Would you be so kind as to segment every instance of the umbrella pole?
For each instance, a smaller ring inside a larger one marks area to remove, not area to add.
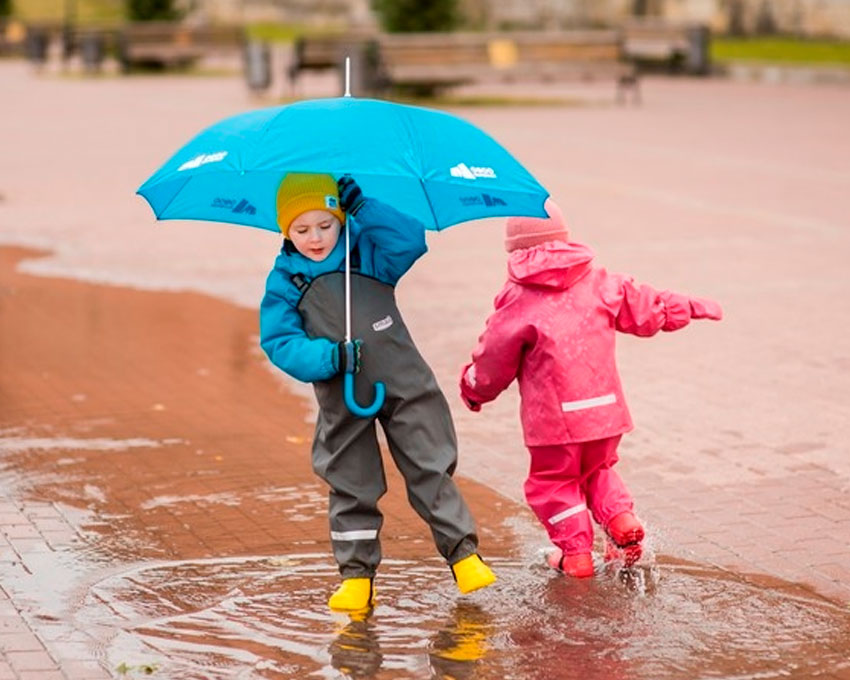
[[[345,338],[347,343],[352,341],[351,332],[350,279],[350,242],[349,219],[346,219],[345,223],[346,239],[345,290],[346,324],[346,334]],[[345,97],[351,97],[350,88],[350,57],[346,56],[345,61]]]
[[[350,57],[346,56],[345,61],[345,88],[344,97],[351,97],[350,86]]]
[[[351,291],[350,268],[350,240],[349,219],[346,219],[345,232],[345,237],[346,241],[345,246],[346,253],[345,266],[345,319],[346,329],[345,340],[347,344],[352,341],[351,329]]]
[[[345,338],[347,343],[352,341],[351,330],[350,271],[350,238],[349,219],[346,219],[345,227],[346,233],[345,235],[346,239],[345,292],[346,320],[346,334]],[[350,97],[350,57],[346,56],[345,61],[345,97]]]
[[[362,407],[357,403],[354,393],[354,369],[349,365],[343,377],[343,389],[344,401],[350,412],[359,417],[370,418],[377,414],[383,405],[385,398],[385,384],[379,381],[374,384],[375,396],[372,404],[367,407]],[[351,314],[351,273],[350,240],[350,216],[346,216],[345,226],[345,337],[346,351],[352,350]],[[350,88],[350,58],[346,56],[345,65],[345,97],[351,97]]]

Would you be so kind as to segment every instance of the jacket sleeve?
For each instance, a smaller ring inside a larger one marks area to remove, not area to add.
[[[479,410],[479,405],[494,400],[502,391],[506,389],[518,374],[525,349],[536,341],[536,329],[522,320],[523,316],[516,311],[521,292],[510,284],[496,299],[496,310],[487,320],[485,329],[472,356],[472,362],[463,368],[460,383],[461,398],[471,410]]]
[[[359,228],[359,237],[372,243],[375,253],[374,262],[375,276],[394,285],[416,260],[426,252],[425,227],[421,222],[375,199],[367,198],[356,213],[355,220]]]
[[[260,342],[263,349],[273,364],[297,380],[304,382],[312,382],[330,379],[337,373],[335,362],[336,343],[326,338],[309,338],[304,331],[301,316],[289,302],[274,290],[283,278],[279,272],[273,271],[269,277],[266,293],[260,306]]]
[[[717,303],[710,300],[695,298],[665,290],[659,291],[645,284],[637,285],[630,276],[615,275],[610,277],[615,284],[615,290],[609,299],[615,318],[615,325],[617,330],[643,337],[650,337],[660,331],[671,332],[685,327],[692,319],[703,318],[722,319],[722,311]]]

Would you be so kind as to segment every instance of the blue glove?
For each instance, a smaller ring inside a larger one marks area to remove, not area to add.
[[[355,215],[365,200],[362,190],[350,174],[344,174],[338,181],[339,198],[342,209],[349,215]]]
[[[336,350],[334,354],[334,362],[339,374],[350,373],[358,373],[361,368],[361,349],[362,341],[358,339],[351,342],[341,342],[337,343]]]

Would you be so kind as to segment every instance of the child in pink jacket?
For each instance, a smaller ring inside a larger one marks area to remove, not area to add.
[[[507,220],[508,281],[495,300],[495,309],[460,380],[461,397],[469,408],[478,412],[481,404],[493,400],[516,378],[519,384],[524,441],[530,452],[530,472],[524,485],[525,497],[558,549],[548,557],[549,563],[572,577],[588,577],[594,574],[592,555],[593,531],[590,516],[607,532],[609,546],[629,566],[640,558],[644,530],[635,515],[632,496],[613,467],[618,460],[617,448],[622,435],[633,428],[615,362],[615,331],[648,337],[660,331],[675,331],[687,325],[691,319],[721,319],[722,313],[718,303],[636,284],[630,277],[593,266],[591,248],[571,241],[560,209],[550,198],[545,205],[549,218],[511,218]]]

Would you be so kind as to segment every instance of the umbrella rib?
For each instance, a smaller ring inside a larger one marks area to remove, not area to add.
[[[426,199],[430,212],[431,212],[436,232],[441,230],[437,217],[436,213],[433,206],[429,195],[426,190],[425,184],[423,178],[419,177],[419,181],[422,188],[423,193]]]
[[[156,216],[159,221],[160,215],[165,213],[172,203],[176,198],[185,188],[191,181],[194,178],[190,175],[191,176],[186,177],[183,183],[180,188],[175,191],[171,197],[168,202]]]

